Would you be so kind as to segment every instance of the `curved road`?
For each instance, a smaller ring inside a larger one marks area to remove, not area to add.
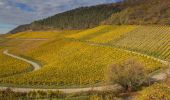
[[[110,91],[108,90],[117,91],[122,90],[122,87],[119,85],[115,85],[117,84],[108,86],[95,87],[81,88],[77,88],[63,89],[42,89],[28,88],[17,88],[13,87],[15,88],[11,87],[10,89],[15,92],[25,92],[23,93],[27,92],[26,93],[33,91],[46,91],[44,92],[51,91],[55,91],[53,92],[58,91],[65,93],[77,93],[81,92],[96,91],[104,91],[102,90],[108,91],[106,90]],[[8,89],[8,87],[0,87],[0,90],[4,90]]]
[[[8,52],[8,50],[4,50],[6,51],[3,51],[3,55],[4,54],[13,58],[15,58],[19,60],[21,60],[30,64],[34,67],[34,70],[32,71],[36,71],[40,69],[41,67],[39,64],[30,60],[17,56]]]
[[[109,90],[114,90],[116,91],[121,89],[121,86],[120,86],[116,84],[115,85],[109,86],[93,87],[84,88],[80,88],[64,89],[42,89],[26,88],[19,88],[11,87],[12,91],[17,92],[23,92],[38,91],[60,91],[66,93],[71,93],[82,92],[86,92],[92,90],[96,91]],[[6,51],[3,51],[3,55],[4,54],[11,57],[16,58],[16,59],[24,61],[30,64],[34,67],[34,70],[32,71],[36,71],[40,69],[42,67],[37,63],[32,61],[18,56],[10,53],[9,54],[8,50],[4,50]],[[6,87],[0,86],[0,90],[5,90],[10,87]]]
[[[113,48],[124,51],[125,52],[134,54],[140,56],[146,57],[146,58],[154,60],[159,62],[169,67],[167,69],[160,72],[158,72],[152,75],[150,78],[155,81],[160,81],[164,80],[168,78],[168,75],[170,75],[170,62],[157,58],[153,57],[154,56],[149,56],[149,55],[136,52],[124,49],[120,48],[117,48],[113,47]],[[88,42],[87,44],[95,46],[98,46],[109,47],[107,46],[111,47],[112,47],[112,46],[104,44],[96,43],[92,43]]]
[[[64,89],[42,89],[26,88],[18,88],[12,87],[11,89],[15,92],[23,92],[38,91],[60,91],[66,93],[71,93],[82,92],[86,92],[91,90],[98,91],[102,91],[103,89],[106,90],[112,90],[116,91],[121,89],[123,88],[119,85],[115,84],[116,85],[109,86],[93,87],[84,88],[80,88]],[[29,60],[15,55],[8,52],[8,50],[6,50],[2,53],[4,54],[11,57],[24,61],[30,64],[34,67],[34,71],[38,70],[42,67],[37,63]],[[168,74],[170,74],[170,68],[168,68],[168,69],[156,74],[150,77],[153,79],[157,81],[163,80],[166,79]],[[153,57],[143,54],[135,52],[122,49],[118,49],[120,50],[124,50],[123,51],[135,54],[141,56],[147,57],[147,58],[155,60],[160,62],[166,65],[169,65],[169,62]],[[3,86],[1,87],[0,85],[0,90],[4,90],[8,88],[9,87],[3,87]],[[89,45],[104,46],[106,45],[96,44],[92,44],[92,43]]]

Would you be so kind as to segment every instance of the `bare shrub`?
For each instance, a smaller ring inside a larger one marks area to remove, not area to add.
[[[145,81],[146,83],[147,75],[147,74],[145,70],[143,65],[141,63],[134,61],[136,60],[130,59],[124,62],[119,64],[115,64],[110,67],[109,72],[109,82],[116,84],[118,84],[122,86],[125,90],[131,92],[131,91],[136,89],[141,86]]]

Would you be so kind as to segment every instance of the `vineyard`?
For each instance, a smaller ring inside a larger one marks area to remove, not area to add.
[[[1,78],[14,75],[17,74],[18,74],[30,71],[33,69],[30,65],[22,61],[18,60],[15,59],[7,56],[3,54],[3,51],[1,47],[0,50],[0,62],[1,60],[0,65],[0,78]]]
[[[96,36],[90,39],[89,41],[101,43],[108,43],[106,42],[110,41],[114,39],[117,39],[121,37],[125,34],[137,28],[139,26],[132,26],[128,25],[124,26],[125,25],[121,26],[117,26],[117,28],[116,28],[112,30],[111,30],[105,34],[99,35],[101,36]]]
[[[89,38],[93,36],[103,34],[117,27],[118,26],[114,26],[104,25],[103,26],[99,26],[94,28],[85,30],[76,34],[73,34],[67,37],[78,39],[84,39],[84,40]]]
[[[139,95],[135,97],[136,99],[141,100],[149,100],[153,99],[153,96],[155,100],[161,100],[161,99],[165,100],[169,100],[170,98],[169,92],[170,94],[169,86],[165,84],[157,84],[159,83],[155,84],[151,86],[144,89],[137,94]]]
[[[162,59],[169,60],[170,60],[170,27],[164,26],[141,26],[141,27],[125,35],[117,40],[114,41],[114,40],[109,43],[111,44],[122,48],[129,49],[135,51],[140,52],[154,56]]]
[[[11,84],[23,86],[27,85],[30,86],[52,86],[56,87],[85,86],[89,85],[102,84],[108,80],[106,76],[108,68],[113,64],[120,63],[125,60],[130,59],[134,59],[141,63],[145,66],[145,70],[149,73],[164,67],[164,65],[150,58],[139,55],[134,54],[130,52],[126,52],[125,50],[130,50],[135,51],[133,47],[137,47],[142,51],[137,52],[150,55],[149,52],[152,52],[153,49],[156,54],[159,50],[161,55],[161,50],[166,50],[162,53],[162,57],[169,56],[168,50],[169,46],[169,32],[168,34],[169,27],[144,26],[136,26],[128,25],[116,26],[105,25],[94,28],[85,30],[71,31],[58,31],[50,32],[52,31],[44,32],[30,32],[14,34],[7,36],[10,40],[5,43],[10,49],[12,53],[20,55],[25,56],[30,59],[33,59],[41,63],[42,67],[40,70],[33,72],[8,77],[0,79],[1,84]],[[31,39],[37,39],[42,38],[49,39],[44,41],[28,40],[17,40],[17,38],[24,39],[26,38]],[[159,49],[156,47],[160,46],[164,47]],[[142,52],[145,48],[148,52]],[[154,47],[150,51],[150,47]],[[159,37],[158,34],[162,34]]]
[[[69,38],[72,38],[82,40],[90,41],[94,42],[105,43],[113,39],[114,37],[114,39],[118,38],[134,29],[138,27],[137,26],[133,26],[127,25],[118,26],[114,25],[115,26],[107,25],[102,25],[104,26],[95,27],[97,28],[90,29],[80,32],[76,34],[70,35]]]
[[[70,30],[58,31],[52,30],[54,31],[36,31],[38,32],[30,31],[22,32],[17,34],[13,34],[6,37],[9,38],[16,38],[23,39],[21,38],[28,39],[37,39],[35,38],[44,39],[51,38],[55,38],[61,35],[67,35],[69,32],[69,34],[73,34],[82,31],[80,30]]]
[[[0,0],[0,100],[170,100],[170,0]]]
[[[14,76],[1,79],[1,83],[10,84],[24,85],[41,86],[39,85],[48,86],[78,86],[91,85],[99,83],[102,83],[106,81],[106,79],[105,75],[108,67],[114,63],[118,63],[127,59],[131,58],[135,59],[140,62],[141,62],[145,65],[145,69],[149,72],[156,70],[162,67],[162,65],[156,61],[142,57],[138,56],[116,49],[117,48],[107,47],[95,46],[79,42],[72,42],[65,40],[53,40],[43,45],[38,48],[32,50],[32,52],[29,52],[30,57],[38,60],[43,62],[43,67],[41,70],[34,72],[22,75],[23,76]]]
[[[170,59],[170,27],[168,26],[132,26],[128,25],[116,26],[112,26],[106,25],[108,26],[102,26],[84,31],[78,34],[72,35],[70,36],[73,38],[85,41],[87,41],[95,43],[100,43],[109,45],[114,46],[120,48],[126,49],[132,51],[140,52],[146,54],[163,59],[168,60]],[[82,39],[87,38],[84,40]],[[108,31],[103,31],[106,30]]]

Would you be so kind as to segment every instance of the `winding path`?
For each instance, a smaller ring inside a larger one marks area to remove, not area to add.
[[[38,91],[60,91],[66,93],[71,93],[82,92],[86,92],[91,90],[98,91],[108,90],[112,90],[116,91],[122,89],[122,87],[120,85],[116,84],[115,85],[107,86],[93,87],[83,88],[79,88],[63,89],[43,89],[27,88],[18,88],[12,87],[11,89],[15,92],[23,92]],[[119,49],[117,50],[123,50],[123,51],[131,53],[137,55],[146,57],[150,59],[154,59],[153,60],[161,62],[161,63],[169,66],[169,68],[161,72],[157,73],[150,77],[153,79],[157,81],[163,80],[167,78],[167,77],[170,73],[170,69],[169,62],[150,56],[144,54],[131,51],[122,49],[117,48]],[[2,53],[4,54],[11,57],[24,61],[30,64],[34,67],[34,71],[38,70],[42,67],[37,63],[29,60],[15,55],[8,52],[8,50],[6,50]],[[108,46],[106,45],[97,44],[92,43],[88,43],[89,45],[102,46]],[[8,88],[9,87],[6,87],[0,86],[0,90],[4,90]]]
[[[122,87],[120,85],[114,84],[116,85],[108,86],[92,87],[84,88],[80,88],[64,89],[44,89],[28,88],[20,88],[10,87],[11,90],[12,88],[12,91],[17,92],[23,92],[38,91],[60,91],[65,93],[69,93],[84,92],[91,91],[91,90],[95,91],[110,90],[114,90],[116,91],[121,89]],[[9,54],[8,50],[4,50],[6,51],[3,51],[3,55],[4,54],[11,57],[16,58],[16,59],[24,61],[30,64],[34,67],[34,70],[32,71],[36,71],[40,69],[42,67],[37,63],[32,61],[18,56],[10,53]],[[1,86],[0,85],[0,90],[5,90],[9,88],[9,87]]]
[[[156,74],[151,75],[150,79],[151,77],[151,80],[156,81],[160,81],[164,80],[168,78],[168,75],[170,75],[170,62],[157,58],[153,57],[154,56],[149,56],[149,55],[136,52],[124,49],[120,48],[118,48],[111,46],[107,44],[94,43],[88,42],[86,43],[94,46],[98,46],[109,47],[107,46],[112,47],[114,48],[125,52],[134,54],[140,56],[146,57],[146,58],[154,60],[159,62],[167,66],[168,66],[168,68],[162,71],[155,73],[156,72],[152,72]]]
[[[118,91],[122,89],[123,88],[119,85],[115,84],[116,85],[105,86],[95,87],[81,88],[77,88],[63,89],[42,89],[28,88],[17,88],[13,87],[15,88],[11,87],[10,89],[15,92],[25,92],[23,93],[27,92],[26,93],[33,91],[46,91],[44,92],[51,91],[55,91],[53,92],[58,91],[60,91],[64,93],[77,93],[81,92],[96,91],[100,91],[107,90]],[[8,87],[0,87],[0,90],[4,90],[8,89]]]
[[[3,55],[4,54],[11,57],[16,59],[21,60],[30,64],[34,67],[34,70],[32,71],[36,71],[40,69],[42,67],[37,63],[32,61],[18,56],[10,53],[9,54],[8,50],[4,50],[6,51],[3,51]]]

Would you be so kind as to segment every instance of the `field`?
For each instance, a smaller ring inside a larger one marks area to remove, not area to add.
[[[6,77],[8,76],[12,76],[18,74],[24,73],[32,70],[32,66],[22,61],[18,60],[15,59],[7,56],[3,54],[3,50],[4,49],[0,48],[0,62],[1,60],[0,67],[0,78]]]
[[[115,26],[108,25],[105,25],[101,26],[94,28],[83,31],[78,33],[79,34],[74,34],[69,36],[70,38],[74,38],[76,39],[89,41],[103,43],[110,41],[110,40],[118,38],[134,29],[135,29],[139,26],[124,25],[120,26],[113,25]]]
[[[134,51],[150,55],[161,59],[168,60],[170,59],[170,27],[168,26],[137,26],[123,25],[121,26],[102,26],[105,28],[100,31],[94,32],[92,31],[97,30],[99,30],[101,26],[84,32],[88,32],[86,34],[82,35],[81,34],[71,35],[72,39],[73,38],[94,43],[100,43],[109,45],[114,46],[117,48],[122,48],[127,50]],[[108,31],[107,32],[105,31],[103,32],[104,29]],[[85,37],[87,38],[84,40],[83,39]],[[98,35],[93,35],[96,34]],[[101,34],[102,33],[104,34]]]
[[[2,44],[9,47],[11,52],[16,54],[21,55],[32,60],[36,61],[42,65],[42,69],[34,72],[26,73],[21,75],[17,75],[4,78],[1,78],[1,84],[9,85],[30,86],[37,87],[41,86],[46,87],[53,87],[57,88],[62,87],[77,87],[86,86],[101,85],[106,82],[107,78],[106,76],[108,68],[113,64],[119,63],[125,60],[130,59],[134,59],[144,65],[145,69],[148,73],[154,71],[158,69],[163,68],[162,64],[152,59],[145,57],[133,54],[117,48],[117,47],[109,43],[117,43],[112,41],[113,40],[118,41],[125,36],[132,33],[134,30],[138,30],[140,26],[111,26],[100,26],[92,29],[75,31],[63,31],[57,32],[59,31],[49,32],[26,32],[26,34],[22,33],[6,36],[9,40]],[[19,40],[24,38],[31,39],[38,39],[42,38],[48,40],[38,40],[40,41],[32,40]]]
[[[66,85],[70,86],[71,85],[82,85],[95,84],[99,82],[103,82],[106,80],[105,77],[105,73],[110,64],[118,63],[129,58],[133,58],[138,60],[141,62],[143,62],[146,67],[146,70],[151,71],[158,69],[162,66],[161,65],[155,61],[148,59],[132,55],[123,51],[118,50],[110,47],[104,47],[92,46],[87,44],[74,42],[57,41],[53,41],[53,43],[43,45],[43,47],[34,51],[30,57],[31,57],[38,60],[43,62],[45,64],[42,69],[36,72],[23,75],[24,76],[15,77],[11,77],[4,79],[4,83],[14,83],[23,85],[24,84],[29,85],[28,83],[30,83],[30,85],[53,85],[59,86]],[[56,45],[59,44],[61,45]]]
[[[34,39],[38,38],[41,39],[45,38],[46,39],[51,38],[55,38],[59,36],[60,35],[67,35],[67,33],[71,34],[76,33],[82,31],[80,30],[70,30],[58,31],[60,30],[56,31],[52,30],[54,31],[36,31],[38,32],[28,31],[19,33],[8,36],[6,37],[9,38],[14,38],[18,39],[16,38],[21,39]]]
[[[115,41],[112,41],[110,42],[111,44],[122,48],[129,49],[139,52],[142,52],[159,58],[167,60],[170,60],[170,27],[164,26],[165,27],[159,26],[143,26],[139,28],[138,29],[131,32],[122,37]]]
[[[0,0],[0,100],[170,100],[170,0],[90,0],[49,0]]]

